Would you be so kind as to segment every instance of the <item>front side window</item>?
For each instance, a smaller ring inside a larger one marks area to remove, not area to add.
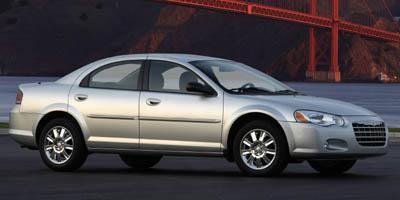
[[[129,62],[126,62],[112,65],[108,67],[102,68],[95,72],[91,74],[88,83],[88,87],[95,88],[111,89],[132,90],[138,90],[139,81],[140,73],[140,69],[142,65],[142,61],[133,61]]]
[[[180,66],[180,65],[168,62],[158,61],[151,61],[149,73],[149,90],[152,91],[166,92],[181,93],[193,93],[186,90],[188,83],[192,82],[196,82],[205,85],[205,84],[197,75],[185,68]]]
[[[240,63],[235,62],[231,61],[221,60],[209,60],[204,61],[194,61],[190,63],[195,66],[203,72],[217,83],[226,90],[232,93],[248,94],[250,93],[263,94],[297,94],[297,92],[284,84],[269,76],[255,69]]]

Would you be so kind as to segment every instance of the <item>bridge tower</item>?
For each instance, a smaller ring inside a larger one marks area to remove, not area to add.
[[[318,11],[318,4],[319,0],[309,0],[310,11],[305,13],[303,7],[299,10],[295,8],[304,4],[293,4],[293,0],[268,0],[263,1],[247,0],[153,0],[171,4],[175,4],[224,11],[261,17],[294,23],[298,23],[309,27],[309,62],[306,72],[306,78],[309,80],[339,82],[341,78],[339,63],[339,31],[354,34],[365,37],[398,43],[400,42],[400,33],[378,28],[371,25],[368,18],[360,20],[363,22],[352,22],[346,14],[350,8],[349,0],[342,0],[340,5],[343,9],[339,9],[339,0],[330,0],[331,6],[329,6],[331,15],[327,16],[321,15]],[[339,10],[344,11],[343,20],[340,16]],[[318,38],[316,29],[325,31],[322,35],[318,30]],[[384,5],[386,0],[381,0]],[[324,67],[329,65],[328,70]],[[324,64],[319,66],[317,64]]]
[[[332,16],[331,39],[330,62],[329,71],[320,71],[316,68],[318,63],[316,50],[317,48],[316,31],[316,27],[309,27],[309,62],[306,73],[306,78],[309,80],[319,81],[323,81],[340,82],[341,78],[340,70],[339,65],[339,24],[340,20],[339,11],[339,0],[332,0]],[[318,0],[310,0],[310,14],[314,16],[318,16]]]

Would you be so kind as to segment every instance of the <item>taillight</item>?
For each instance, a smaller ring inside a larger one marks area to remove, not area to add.
[[[20,89],[17,93],[16,98],[16,104],[21,104],[23,99],[23,94],[21,90]]]

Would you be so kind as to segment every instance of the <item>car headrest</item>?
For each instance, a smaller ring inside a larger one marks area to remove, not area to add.
[[[182,74],[180,78],[179,85],[181,91],[187,91],[186,88],[188,84],[188,83],[193,82],[198,82],[198,78],[191,72],[188,71],[183,73]]]
[[[164,86],[164,76],[163,78],[162,74],[158,73],[154,73],[153,75],[152,73],[151,80],[151,87],[150,89],[158,91],[162,90]]]

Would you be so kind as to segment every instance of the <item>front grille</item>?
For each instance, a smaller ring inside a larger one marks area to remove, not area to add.
[[[383,146],[386,144],[386,133],[385,124],[382,122],[358,122],[352,124],[355,135],[358,142],[361,146],[368,146],[372,147]]]

